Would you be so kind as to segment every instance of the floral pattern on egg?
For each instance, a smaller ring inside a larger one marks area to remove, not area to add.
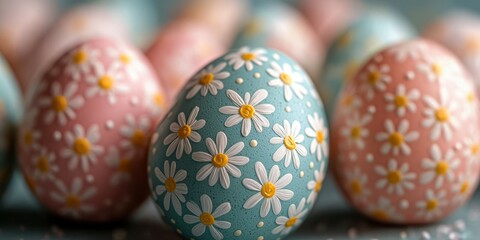
[[[266,239],[283,238],[300,225],[314,204],[323,182],[327,165],[329,133],[323,106],[309,78],[297,64],[281,53],[263,48],[242,47],[227,53],[198,71],[178,96],[178,101],[159,125],[153,138],[149,154],[149,182],[153,198],[163,219],[185,238],[206,239],[229,239],[235,237],[250,239]]]
[[[332,144],[335,160],[333,169],[343,192],[354,207],[364,214],[378,221],[405,224],[428,223],[442,219],[459,207],[469,198],[477,183],[479,162],[478,147],[480,143],[478,105],[478,99],[473,81],[454,56],[443,48],[427,40],[417,39],[389,47],[374,55],[360,70],[353,81],[347,83],[341,93],[340,98],[358,99],[357,105],[352,106],[353,101],[349,101],[350,106],[339,100],[335,109],[332,141],[339,144]]]
[[[163,92],[150,66],[139,52],[124,43],[103,39],[97,39],[85,42],[73,48],[60,58],[38,83],[26,105],[26,114],[20,127],[19,146],[20,165],[27,184],[39,201],[53,213],[68,218],[85,221],[108,221],[124,217],[139,205],[148,194],[148,188],[144,186],[148,141],[156,120],[164,114],[164,107],[159,99],[163,97]]]

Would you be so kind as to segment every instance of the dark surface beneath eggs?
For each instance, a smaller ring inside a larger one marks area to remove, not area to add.
[[[149,239],[181,240],[178,236],[171,230],[162,225],[159,215],[154,208],[153,203],[149,200],[127,220],[106,225],[88,225],[76,223],[54,218],[41,208],[29,192],[20,176],[16,174],[5,195],[0,208],[0,240],[21,239],[25,240],[32,239],[111,239],[115,240],[132,239]],[[301,227],[287,239],[305,240],[310,239],[434,239],[473,239],[480,234],[480,229],[475,226],[480,226],[480,209],[475,203],[480,201],[480,191],[477,191],[473,199],[461,209],[442,222],[433,225],[417,226],[399,226],[383,225],[370,221],[358,214],[351,208],[347,204],[336,190],[331,178],[325,181],[324,188],[320,194],[315,208]]]

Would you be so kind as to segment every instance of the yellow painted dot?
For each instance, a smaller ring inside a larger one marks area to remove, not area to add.
[[[378,209],[376,210],[371,213],[372,217],[376,218],[374,219],[382,220],[386,220],[388,219],[388,215],[384,210]]]
[[[107,91],[111,89],[112,89],[113,85],[114,85],[114,81],[111,77],[107,75],[102,75],[104,76],[99,77],[97,81],[97,84],[102,90]]]
[[[125,173],[130,172],[131,168],[131,161],[129,159],[125,158],[121,158],[119,161],[118,167],[118,171],[120,172],[124,172]]]
[[[428,200],[426,203],[426,207],[425,205],[426,210],[431,211],[436,209],[438,205],[438,204],[437,200],[433,199]]]
[[[176,189],[176,182],[173,177],[170,177],[166,178],[164,185],[165,183],[165,188],[167,192],[174,192]]]
[[[50,167],[49,164],[48,158],[47,158],[44,156],[39,156],[37,159],[36,163],[36,167],[40,172],[45,173],[49,172]]]
[[[289,74],[283,73],[282,72],[279,76],[279,79],[286,85],[290,85],[292,82],[292,80]]]
[[[72,147],[74,152],[78,155],[85,155],[89,153],[90,151],[90,143],[86,138],[80,137],[75,140]]]
[[[296,217],[292,217],[290,218],[286,221],[284,225],[286,228],[290,228],[291,227],[296,223],[297,219]]]
[[[210,214],[205,212],[201,214],[199,218],[200,222],[204,225],[209,226],[214,224],[215,222],[215,218]]]
[[[68,101],[65,97],[61,95],[56,95],[58,96],[53,97],[51,101],[51,107],[54,111],[59,112],[63,112],[68,106]]]
[[[322,131],[318,130],[317,132],[316,130],[316,140],[318,144],[323,143],[324,139],[324,135]]]
[[[395,96],[394,100],[394,104],[397,108],[404,107],[408,105],[408,98],[406,96],[402,95],[399,95]]]
[[[74,195],[67,195],[65,199],[65,205],[69,208],[78,209],[80,206],[80,198],[78,196]]]
[[[434,114],[437,121],[440,122],[444,122],[448,121],[449,117],[449,114],[446,108],[441,107],[437,109]]]
[[[371,71],[373,72],[369,72],[367,80],[370,85],[375,85],[381,77],[381,73],[378,71]]]
[[[321,181],[316,181],[314,188],[315,193],[316,192],[319,192],[321,190],[322,186],[322,181],[320,180]]]
[[[448,171],[449,167],[447,162],[445,161],[439,161],[436,166],[435,169],[436,174],[439,175],[445,175]]]
[[[400,171],[389,171],[386,176],[386,178],[389,184],[398,184],[402,180],[402,176]]]
[[[480,145],[476,143],[472,144],[471,143],[470,150],[471,155],[477,155],[479,153],[480,149]]]
[[[207,73],[200,77],[199,81],[198,81],[201,85],[205,86],[211,83],[214,79],[214,74],[210,73]]]
[[[350,131],[350,134],[351,138],[356,139],[360,137],[361,132],[361,128],[358,126],[353,126]]]
[[[350,182],[350,189],[352,193],[357,195],[362,193],[362,186],[360,182],[361,181],[359,181],[355,179]]]
[[[191,133],[191,127],[189,125],[185,125],[181,127],[180,128],[177,133],[177,136],[181,139],[185,139],[189,137]]]
[[[255,110],[253,106],[248,104],[245,104],[240,107],[238,111],[240,116],[245,119],[249,119],[253,117],[255,113]]]
[[[294,140],[291,136],[287,135],[289,136],[284,137],[284,138],[283,142],[285,147],[289,150],[294,150],[296,148],[296,144]]]
[[[398,132],[394,131],[395,132],[392,132],[388,138],[388,142],[393,146],[397,147],[401,145],[403,143],[404,139],[402,134]]]
[[[265,198],[270,198],[274,196],[276,191],[276,189],[275,185],[270,182],[265,182],[267,183],[264,183],[261,189],[261,195]]]
[[[73,63],[78,65],[79,64],[83,64],[88,58],[88,56],[86,52],[82,50],[77,50],[72,56],[72,61]]]
[[[165,100],[163,95],[158,92],[157,92],[152,95],[152,99],[154,104],[159,107],[164,107],[165,103]]]
[[[442,74],[443,70],[441,66],[440,65],[436,63],[432,63],[430,67],[431,67],[431,71],[436,75],[438,76]]]
[[[118,60],[123,64],[126,65],[130,63],[131,61],[131,60],[130,56],[124,53],[122,53],[118,56]]]
[[[211,162],[214,167],[219,168],[225,167],[228,164],[229,160],[228,156],[220,153],[221,154],[215,154],[212,158]]]
[[[145,144],[145,133],[141,130],[135,130],[132,134],[130,138],[131,143],[136,147],[143,147]]]
[[[470,185],[468,181],[463,181],[461,185],[460,184],[460,188],[459,190],[461,194],[463,194],[467,193],[470,187]]]
[[[243,53],[241,56],[242,60],[247,61],[251,61],[255,59],[255,55],[252,53]]]

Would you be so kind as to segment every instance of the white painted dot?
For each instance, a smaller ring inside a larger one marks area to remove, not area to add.
[[[258,78],[257,79],[261,77],[261,74],[257,72],[258,73],[254,73],[253,77],[254,75],[254,78]]]
[[[90,183],[94,182],[94,176],[92,175],[87,175],[86,177],[86,181]]]
[[[152,149],[152,154],[156,154],[157,149],[158,148],[154,147]]]
[[[400,207],[403,209],[407,209],[409,206],[409,202],[406,200],[404,199],[400,201]]]
[[[276,60],[279,60],[280,58],[281,57],[277,54],[273,54],[273,58]]]
[[[109,121],[106,121],[105,125],[108,130],[109,130],[113,129],[115,124],[114,123],[112,120],[107,120]]]
[[[243,233],[242,232],[241,230],[237,230],[234,232],[234,236],[238,237],[239,236]]]
[[[310,101],[307,101],[306,104],[306,106],[310,108],[311,106],[311,105]]]
[[[311,161],[309,164],[310,169],[313,169],[314,167],[314,163]]]
[[[262,228],[264,225],[264,223],[265,222],[261,221],[257,223],[257,227],[259,228]]]
[[[302,178],[304,177],[304,171],[300,171],[299,175],[301,179]]]
[[[244,80],[241,78],[237,78],[236,81],[237,84],[242,84]]]
[[[61,140],[62,136],[62,133],[59,131],[55,131],[53,135],[54,139],[57,141]]]
[[[456,151],[457,149],[457,151],[462,149],[462,147],[461,143],[457,142],[454,146],[455,148]]]
[[[407,232],[403,231],[401,232],[400,233],[400,238],[402,239],[406,239],[408,235],[407,236]]]
[[[421,238],[422,240],[426,240],[431,239],[430,233],[429,233],[425,231],[424,230],[421,234]]]
[[[171,221],[171,223],[175,224],[177,222],[173,219],[169,220]]]
[[[288,106],[286,107],[285,108],[286,113],[287,112],[291,112],[291,108]]]
[[[130,99],[130,103],[132,106],[136,106],[139,102],[139,101],[138,97],[134,96]]]
[[[412,71],[408,71],[405,76],[406,79],[409,80],[413,80],[415,77],[415,73]]]
[[[258,144],[257,140],[251,140],[249,144],[251,147],[256,147]]]
[[[374,161],[374,157],[373,154],[369,153],[366,155],[366,161],[370,163]]]
[[[264,240],[264,237],[262,236],[260,236],[256,239],[259,240]]]
[[[375,106],[372,105],[368,107],[368,112],[372,114],[376,112],[376,110]]]

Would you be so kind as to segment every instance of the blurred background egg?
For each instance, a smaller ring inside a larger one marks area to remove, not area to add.
[[[478,149],[480,141],[480,119],[478,95],[473,81],[460,62],[451,52],[433,42],[421,39],[416,39],[388,47],[371,57],[342,89],[339,97],[355,99],[353,104],[347,106],[338,100],[332,122],[332,166],[338,185],[348,200],[358,211],[371,218],[381,222],[403,224],[425,224],[441,220],[463,205],[468,200],[475,189],[478,181],[480,157]]]
[[[168,103],[172,101],[188,80],[198,69],[202,67],[210,61],[221,55],[225,51],[226,47],[213,31],[209,27],[202,23],[189,20],[177,20],[164,27],[159,33],[156,39],[146,52],[148,58],[152,64],[166,90]]]
[[[455,54],[456,54],[465,65],[472,75],[477,85],[480,85],[480,17],[474,13],[458,10],[450,13],[438,19],[425,29],[423,36],[438,42],[450,49]]]
[[[166,117],[158,126],[153,138],[149,156],[149,179],[153,197],[163,219],[185,239],[226,239],[236,236],[242,239],[282,239],[297,228],[312,208],[321,189],[328,160],[328,128],[323,106],[307,74],[292,60],[280,52],[263,48],[243,47],[228,52],[198,71],[178,96],[177,101]]]
[[[401,14],[393,9],[385,7],[376,6],[364,9],[355,20],[353,20],[345,30],[339,34],[333,42],[328,52],[322,72],[321,76],[316,82],[323,100],[325,101],[327,114],[331,115],[337,95],[340,90],[343,83],[349,81],[353,76],[360,65],[364,61],[374,53],[383,47],[409,38],[414,36],[415,32],[413,28]]]
[[[242,46],[248,46],[267,47],[279,50],[290,56],[298,62],[308,73],[314,79],[318,73],[317,68],[320,66],[324,56],[324,45],[318,40],[312,27],[304,17],[297,10],[290,6],[280,2],[268,1],[259,3],[253,8],[244,25],[233,44],[231,48],[238,48]]]
[[[148,194],[146,171],[146,158],[148,143],[153,127],[157,120],[162,117],[164,108],[162,104],[163,91],[149,63],[139,51],[119,41],[103,39],[87,40],[65,52],[46,73],[34,88],[32,97],[26,105],[26,113],[21,124],[18,154],[23,175],[30,189],[42,205],[52,213],[65,218],[86,221],[108,221],[123,218],[143,202]]]
[[[15,153],[15,132],[18,126],[22,112],[22,104],[21,97],[17,83],[14,79],[13,74],[4,58],[0,54],[0,198],[5,189],[12,174],[16,158]]]

